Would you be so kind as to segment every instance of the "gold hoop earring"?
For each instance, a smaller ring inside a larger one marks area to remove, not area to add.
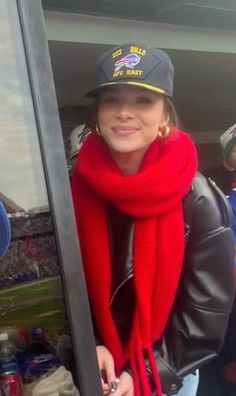
[[[98,136],[102,136],[100,131],[98,125],[96,125],[95,128],[96,133]]]
[[[167,125],[162,125],[164,126],[160,126],[158,130],[158,137],[163,138],[167,137],[169,135],[170,131],[170,127]]]

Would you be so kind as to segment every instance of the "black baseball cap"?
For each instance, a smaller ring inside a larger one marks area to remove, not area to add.
[[[129,42],[129,43],[123,45],[112,49],[103,54],[100,58],[97,65],[97,85],[86,93],[86,97],[96,97],[101,90],[103,88],[116,85],[127,84],[134,86],[140,87],[171,97],[173,96],[174,67],[168,55],[163,51],[159,49],[138,43]]]

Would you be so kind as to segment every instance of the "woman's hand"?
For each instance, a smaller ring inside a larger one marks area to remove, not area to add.
[[[98,363],[102,378],[102,385],[103,391],[104,393],[108,393],[110,389],[111,383],[112,382],[116,380],[116,376],[114,368],[114,360],[111,354],[108,349],[104,346],[98,346],[96,347]]]
[[[111,394],[114,396],[134,396],[134,388],[133,379],[131,375],[128,372],[124,371],[121,375],[119,379],[120,380],[118,386],[117,385],[117,390],[113,393]]]

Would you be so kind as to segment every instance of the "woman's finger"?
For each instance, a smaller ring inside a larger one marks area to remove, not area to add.
[[[119,384],[117,386],[117,390],[112,394],[115,396],[134,396],[134,391],[133,380],[129,373],[123,372],[121,375],[119,380],[120,380]]]
[[[107,383],[108,383],[110,387],[111,385],[111,383],[116,380],[116,376],[114,368],[114,364],[112,360],[109,359],[109,361],[106,361],[104,366],[105,372],[106,370],[106,375]]]

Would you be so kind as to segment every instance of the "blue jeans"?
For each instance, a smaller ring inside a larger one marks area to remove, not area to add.
[[[183,380],[183,385],[179,392],[174,396],[196,396],[199,380],[199,374],[198,369],[195,374],[190,374],[186,376]]]

